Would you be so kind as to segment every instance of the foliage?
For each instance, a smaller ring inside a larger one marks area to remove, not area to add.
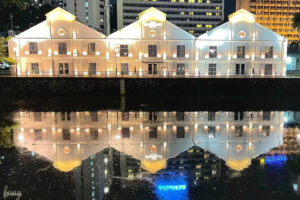
[[[32,0],[2,0],[3,7],[14,6],[15,6],[21,9],[26,9],[30,4],[31,6]]]
[[[2,37],[1,39],[0,37],[0,63],[5,62],[9,64],[9,65],[13,65],[15,64],[15,60],[11,58],[8,57],[8,50],[7,43],[10,38],[9,37],[7,38]]]
[[[293,20],[293,24],[292,24],[294,29],[299,30],[300,30],[300,13],[295,13]]]

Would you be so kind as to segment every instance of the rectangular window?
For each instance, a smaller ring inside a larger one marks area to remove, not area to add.
[[[67,63],[59,63],[59,74],[62,75],[68,75],[69,73],[69,64]]]
[[[213,76],[217,75],[216,74],[216,64],[211,63],[210,65],[209,63],[208,75]]]
[[[157,45],[148,45],[148,51],[149,57],[157,57]]]
[[[66,54],[67,54],[67,52],[66,43],[64,42],[59,42],[58,45],[59,50],[59,54],[63,55]]]
[[[155,121],[153,122],[157,121],[157,119],[158,113],[156,112],[149,112],[149,121]]]
[[[245,46],[237,46],[237,58],[245,58]]]
[[[217,46],[210,46],[209,53],[209,58],[216,58],[217,56]]]
[[[37,42],[29,42],[29,53],[32,54],[38,54],[38,46]]]
[[[128,45],[120,45],[120,56],[124,57],[128,57],[128,53],[129,55],[128,50]]]
[[[42,121],[41,112],[34,112],[34,121]]]
[[[177,45],[177,57],[185,57],[185,45]]]
[[[91,133],[90,137],[91,135],[91,140],[93,141],[97,141],[98,139],[98,130],[94,128],[91,129]]]
[[[185,64],[183,63],[177,63],[177,75],[185,75]]]
[[[273,58],[273,46],[266,46],[265,49],[265,58]]]
[[[63,135],[62,133],[63,140],[70,140],[70,130],[68,129],[63,129]]]
[[[236,121],[245,119],[244,118],[244,113],[242,112],[234,112],[234,120]]]
[[[128,75],[129,73],[129,68],[128,63],[121,63],[122,73],[122,75]]]
[[[70,113],[71,112],[61,112],[61,120],[63,121],[68,120],[66,121],[70,121],[71,118]]]
[[[208,112],[208,121],[215,121],[215,114],[217,113],[213,112]]]
[[[95,55],[95,43],[89,43],[88,46],[88,54],[91,55]]]
[[[96,75],[96,63],[90,63],[89,70],[89,75]]]
[[[185,138],[185,132],[184,127],[177,127],[177,138]]]
[[[98,114],[95,110],[94,112],[91,112],[91,120],[95,122],[96,121],[98,121]]]
[[[216,127],[214,126],[208,126],[208,133],[214,136],[215,136],[216,131]]]
[[[263,126],[262,129],[262,135],[265,136],[270,136],[270,126]]]
[[[238,137],[242,137],[243,135],[243,127],[241,126],[236,126],[235,129],[235,136]]]
[[[122,121],[129,121],[129,112],[122,112]]]
[[[264,111],[263,114],[263,120],[265,121],[269,121],[270,119],[270,112],[268,111]]]
[[[31,74],[36,75],[40,74],[39,73],[39,64],[37,63],[31,63]]]
[[[272,75],[272,64],[265,64],[265,75]]]
[[[185,116],[184,112],[176,112],[176,117],[177,121],[184,121]]]
[[[150,128],[149,133],[149,139],[157,139],[157,134],[158,136],[157,132],[157,128]]]
[[[130,136],[130,129],[128,128],[122,128],[122,138],[129,138]]]

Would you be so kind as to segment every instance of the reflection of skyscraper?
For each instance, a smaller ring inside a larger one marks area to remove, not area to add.
[[[199,147],[195,146],[184,152],[175,157],[168,160],[166,169],[163,171],[169,171],[186,172],[185,176],[193,180],[193,184],[200,184],[206,181],[213,180],[220,177],[221,169],[221,160],[217,157],[209,152],[204,150]]]
[[[114,177],[118,177],[128,179],[133,179],[139,177],[140,169],[140,161],[122,153],[111,148],[107,148],[94,155],[92,155],[88,158],[84,160],[80,166],[74,170],[75,188],[76,192],[76,196],[78,200],[87,199],[103,199],[104,195],[108,193]]]

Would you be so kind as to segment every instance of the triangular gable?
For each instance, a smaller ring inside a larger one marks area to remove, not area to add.
[[[162,21],[166,21],[166,14],[163,12],[153,7],[150,8],[142,12],[137,16],[139,16],[139,20],[144,21],[155,20]]]
[[[65,20],[72,21],[76,20],[76,16],[75,16],[72,14],[59,7],[56,8],[49,12],[45,15],[48,21],[49,20]]]
[[[167,37],[167,39],[180,39],[187,40],[185,39],[189,40],[188,39],[192,40],[196,39],[194,38],[196,37],[184,30],[185,29],[180,28],[174,24],[169,22],[168,20],[166,23],[166,30],[168,30]]]
[[[256,16],[253,14],[243,9],[242,9],[240,10],[239,10],[230,15],[229,16],[229,22],[234,24],[235,23],[240,22],[255,23],[256,21]]]
[[[114,39],[142,39],[141,36],[141,23],[138,21],[135,22],[109,35],[107,38]]]
[[[203,34],[198,37],[198,40],[229,40],[230,38],[228,34],[229,26],[229,22],[227,22],[215,28],[214,28],[207,32]]]
[[[77,21],[76,22],[76,28],[77,38],[86,39],[102,39],[106,37],[105,35],[98,31],[88,26]]]
[[[16,38],[33,38],[40,39],[51,38],[50,33],[50,29],[48,24],[46,20],[32,27],[16,36]]]
[[[284,37],[269,29],[258,23],[256,23],[256,29],[257,33],[256,40],[266,41],[269,40],[282,40],[282,41],[286,39]]]

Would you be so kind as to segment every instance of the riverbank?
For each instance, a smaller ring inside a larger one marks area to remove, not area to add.
[[[276,96],[300,96],[300,79],[282,78],[250,78],[246,79],[238,78],[209,78],[201,79],[193,78],[189,79],[181,78],[172,79],[162,78],[149,78],[145,79],[131,78],[120,79],[118,78],[68,78],[64,77],[58,78],[46,78],[4,77],[0,77],[0,94],[2,97],[7,96],[34,96],[38,97],[43,96],[82,96],[86,95],[103,96],[111,96],[116,97],[120,96],[121,88],[124,90],[126,96],[131,97],[160,96],[171,97],[179,97],[186,96],[190,97],[213,96],[267,96],[271,97]],[[121,84],[123,79],[124,85]]]

